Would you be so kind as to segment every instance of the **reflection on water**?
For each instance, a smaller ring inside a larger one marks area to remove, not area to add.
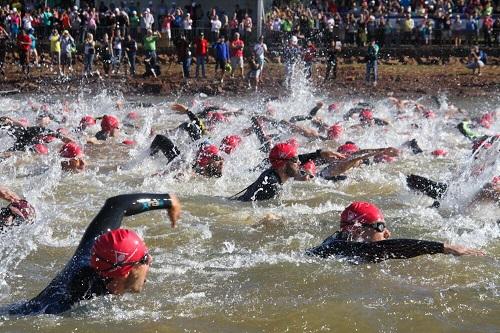
[[[498,158],[492,154],[475,161],[470,158],[470,143],[454,128],[463,115],[446,115],[431,98],[423,97],[421,102],[435,109],[438,119],[425,119],[408,110],[409,119],[394,120],[397,111],[387,99],[373,100],[377,117],[389,119],[393,125],[383,129],[346,130],[341,141],[352,140],[364,148],[400,145],[415,137],[426,153],[416,156],[406,152],[398,163],[367,166],[351,171],[346,181],[335,183],[319,180],[308,183],[286,183],[281,200],[254,204],[229,201],[227,197],[240,191],[258,177],[259,171],[251,171],[265,156],[255,148],[260,144],[255,136],[245,137],[240,148],[226,159],[224,174],[220,179],[206,179],[178,170],[161,177],[151,176],[164,168],[163,159],[149,160],[145,152],[151,140],[150,132],[174,128],[184,117],[170,112],[166,100],[147,100],[154,105],[145,107],[128,100],[120,111],[115,107],[119,98],[103,94],[89,98],[83,95],[69,102],[68,124],[77,124],[82,115],[114,114],[123,119],[131,110],[141,115],[141,127],[135,131],[127,129],[119,141],[109,146],[85,146],[90,170],[80,175],[64,175],[58,167],[58,143],[51,143],[49,156],[18,156],[0,162],[0,181],[26,196],[39,211],[36,226],[24,226],[0,236],[0,303],[5,304],[37,295],[64,265],[74,250],[85,228],[107,197],[122,193],[144,191],[177,193],[183,202],[184,211],[179,228],[171,230],[165,213],[153,212],[127,218],[124,224],[142,234],[155,259],[144,293],[119,298],[112,296],[92,300],[62,317],[6,318],[0,322],[1,332],[88,332],[101,331],[104,324],[109,332],[283,332],[356,331],[364,332],[429,331],[494,332],[499,330],[499,227],[495,222],[500,214],[499,208],[489,204],[463,209],[465,202],[490,176],[500,173]],[[425,256],[403,261],[390,261],[375,265],[352,265],[338,258],[324,260],[303,256],[304,249],[317,244],[337,229],[340,211],[353,200],[370,200],[381,206],[393,236],[438,240],[464,244],[486,250],[490,256],[482,258],[469,257]],[[342,115],[357,103],[357,99],[324,97],[306,89],[298,91],[293,97],[270,102],[278,119],[304,114],[320,99],[339,104],[339,111],[331,112],[325,108],[319,113],[328,124],[342,120]],[[195,110],[205,103],[218,103],[234,109],[245,108],[245,115],[216,128],[211,138],[214,143],[249,126],[249,115],[266,110],[266,104],[257,95],[233,100],[195,98],[181,99]],[[415,173],[441,181],[459,180],[460,195],[451,195],[443,212],[428,208],[433,200],[407,191],[404,174]],[[31,106],[41,103],[39,96],[26,99],[0,99],[5,114],[28,118],[33,124],[36,115]],[[172,137],[184,154],[180,170],[187,170],[194,153],[186,134],[179,132]],[[496,105],[492,102],[456,101],[469,114],[491,111]],[[307,143],[301,137],[301,153],[339,145],[332,141]],[[280,216],[284,222],[273,226],[253,226],[269,212]],[[473,180],[467,172],[477,163],[487,165],[482,176]],[[437,148],[450,152],[446,158],[435,159],[428,153]],[[131,148],[119,144],[123,138],[133,138],[139,144]],[[50,102],[50,110],[62,110],[64,101]],[[0,138],[2,150],[10,146],[10,139]],[[500,132],[498,121],[489,133]],[[411,126],[414,122],[420,126],[416,131]],[[293,136],[284,132],[282,140]],[[345,127],[357,122],[351,119]]]

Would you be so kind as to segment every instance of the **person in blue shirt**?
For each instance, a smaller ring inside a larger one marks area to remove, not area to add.
[[[214,49],[214,53],[216,62],[215,70],[216,74],[219,68],[222,72],[220,80],[222,84],[224,77],[226,70],[226,66],[228,65],[228,61],[230,57],[228,44],[225,42],[225,38],[221,35],[218,39],[217,42],[211,47]]]
[[[32,56],[33,54],[33,59],[35,59],[35,65],[38,66],[39,66],[39,59],[38,54],[36,48],[36,43],[37,39],[34,34],[35,32],[33,28],[31,29],[29,29],[28,34],[32,41],[31,50]]]

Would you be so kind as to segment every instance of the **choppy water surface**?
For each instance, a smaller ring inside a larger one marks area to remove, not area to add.
[[[500,171],[497,155],[489,154],[474,163],[470,157],[470,143],[454,128],[463,115],[445,115],[445,107],[439,109],[430,97],[420,100],[437,112],[437,119],[426,119],[408,110],[409,119],[398,121],[386,129],[347,130],[341,141],[352,140],[363,148],[398,146],[415,137],[426,153],[416,156],[406,151],[397,163],[366,166],[350,172],[347,182],[334,183],[318,180],[309,183],[289,182],[280,201],[253,204],[229,201],[225,198],[240,191],[257,178],[260,172],[248,170],[260,162],[264,155],[257,150],[258,140],[254,135],[245,138],[241,147],[227,159],[223,178],[213,180],[176,172],[163,177],[150,176],[162,170],[162,159],[152,161],[146,158],[150,131],[174,127],[184,118],[169,111],[168,104],[174,100],[154,100],[158,105],[146,108],[127,102],[121,111],[114,106],[122,97],[98,95],[50,100],[49,109],[61,111],[65,99],[69,101],[69,123],[76,125],[82,115],[114,114],[123,119],[128,112],[137,111],[141,116],[141,129],[123,135],[139,143],[131,149],[119,144],[86,148],[90,168],[82,175],[61,174],[57,153],[60,143],[52,143],[50,156],[20,156],[0,162],[0,181],[27,197],[38,209],[38,222],[33,226],[24,226],[0,235],[0,305],[32,297],[41,291],[70,258],[84,230],[108,196],[132,192],[173,192],[182,199],[184,212],[178,228],[170,229],[166,213],[157,211],[127,218],[124,225],[139,231],[155,256],[146,287],[142,294],[94,299],[61,316],[43,316],[20,318],[3,318],[0,322],[1,332],[157,332],[354,332],[498,332],[500,328],[500,248],[499,207],[491,204],[460,210],[482,184]],[[353,265],[337,258],[325,260],[303,256],[304,249],[316,245],[337,229],[340,211],[353,200],[370,200],[381,206],[394,237],[418,238],[452,242],[483,249],[489,254],[485,257],[424,256],[408,260],[395,260],[373,265]],[[319,99],[340,104],[338,112],[330,112],[323,108],[321,114],[329,124],[339,120],[358,99],[316,96],[307,89],[288,98],[272,102],[279,119],[306,113]],[[411,172],[442,181],[460,180],[461,185],[445,203],[441,211],[427,208],[433,200],[408,191],[403,176]],[[180,100],[196,108],[207,102],[223,104],[234,109],[243,107],[249,114],[264,112],[267,106],[258,95],[232,101],[188,96]],[[27,118],[33,123],[35,115],[30,106],[45,101],[41,96],[0,100],[4,114]],[[212,139],[217,145],[223,137],[249,126],[249,117],[245,115],[215,129]],[[495,110],[499,99],[485,101],[456,101],[469,115]],[[370,101],[376,105],[376,116],[392,120],[397,111],[386,99]],[[252,226],[269,212],[281,216],[284,222],[272,227]],[[194,153],[185,134],[178,132],[174,139],[189,160]],[[338,142],[312,142],[301,146],[300,152],[309,152],[321,147],[337,148]],[[479,180],[469,175],[478,162],[488,166]],[[450,154],[438,160],[429,154],[435,148],[445,148]],[[9,147],[9,139],[0,138],[1,149]],[[485,133],[499,133],[498,123]],[[419,123],[421,129],[411,129],[410,123]]]

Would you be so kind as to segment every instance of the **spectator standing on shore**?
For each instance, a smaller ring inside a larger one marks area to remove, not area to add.
[[[41,16],[42,20],[44,35],[44,37],[49,36],[49,34],[52,24],[52,14],[49,7],[45,7],[45,9]]]
[[[341,51],[341,42],[333,40],[332,41],[327,51],[326,58],[327,66],[326,64],[325,80],[324,78],[325,83],[331,77],[335,80],[337,76],[337,53]]]
[[[7,51],[7,43],[9,39],[9,35],[8,33],[0,23],[0,72],[4,78],[5,76],[5,72],[4,67],[5,63],[5,59]]]
[[[307,43],[307,46],[304,52],[303,61],[304,59],[304,67],[305,75],[306,79],[310,79],[312,76],[313,67],[313,63],[315,60],[317,50],[312,41],[310,39]]]
[[[189,42],[191,42],[193,37],[192,31],[193,21],[189,13],[187,13],[183,21],[183,26],[184,34]]]
[[[82,20],[78,11],[78,7],[74,6],[72,11],[71,11],[69,15],[71,26],[71,35],[74,36],[75,40],[80,41],[81,41],[82,36],[80,32],[82,27]]]
[[[472,44],[477,42],[477,35],[478,23],[476,19],[472,16],[469,14],[467,14],[466,22],[465,24],[465,28],[466,38],[468,45],[472,45]]]
[[[205,38],[203,32],[201,32],[199,37],[195,44],[196,67],[196,72],[195,77],[198,78],[199,76],[199,69],[201,66],[202,74],[202,78],[206,78],[205,66],[207,55],[208,57],[208,42]]]
[[[258,89],[258,82],[259,84],[258,78],[260,75],[260,69],[261,69],[260,65],[257,61],[255,55],[252,55],[249,60],[249,65],[250,69],[247,75],[248,88],[251,89],[252,87],[252,82],[253,80],[255,91],[259,90]]]
[[[161,32],[165,37],[166,35],[167,42],[167,46],[170,46],[171,44],[172,37],[171,30],[172,23],[174,19],[174,17],[170,14],[168,14],[163,17]]]
[[[130,21],[130,35],[131,35],[133,39],[136,39],[138,37],[138,33],[140,24],[140,19],[138,15],[136,10],[132,11],[132,14],[129,19]]]
[[[149,8],[146,8],[146,9],[143,14],[140,22],[141,26],[142,33],[143,35],[147,35],[148,30],[152,30],[153,28],[154,21],[154,17],[151,13]]]
[[[22,73],[27,75],[29,74],[29,70],[30,54],[32,42],[31,39],[27,33],[23,30],[21,30],[21,32],[17,37],[17,41],[19,53],[20,63],[22,69]]]
[[[267,46],[264,42],[264,37],[260,36],[257,44],[255,44],[254,48],[254,52],[256,59],[256,60],[260,67],[260,69],[258,77],[256,79],[258,85],[261,82],[262,72],[264,65],[265,59],[265,55],[268,51]]]
[[[288,45],[285,48],[283,54],[283,61],[285,68],[285,87],[290,88],[291,86],[291,81],[294,74],[296,63],[301,59],[302,51],[298,44],[298,40],[297,36],[292,36],[289,41]]]
[[[219,38],[220,31],[222,24],[217,15],[215,15],[211,20],[211,26],[212,42],[215,43]]]
[[[241,72],[241,77],[244,78],[244,69],[243,56],[244,44],[243,40],[240,39],[240,34],[235,32],[234,39],[230,44],[231,62],[232,69],[231,73],[231,77],[234,77],[234,73],[236,70],[236,68],[239,68]]]
[[[36,66],[39,67],[39,58],[38,53],[36,47],[36,43],[37,39],[35,36],[35,32],[33,28],[30,28],[32,29],[26,30],[32,42],[30,50],[30,59],[33,59]]]
[[[493,25],[493,38],[495,46],[497,46],[497,48],[500,44],[500,17],[497,17]]]
[[[83,75],[85,76],[92,75],[93,69],[93,63],[95,55],[95,42],[91,33],[87,33],[84,43],[84,66]]]
[[[246,13],[243,20],[244,35],[244,39],[247,44],[250,40],[252,32],[253,26],[252,18]]]
[[[178,60],[182,65],[183,74],[183,78],[186,79],[190,78],[190,71],[191,59],[192,59],[191,55],[190,46],[191,46],[189,42],[184,34],[182,34],[179,39],[179,40],[176,41],[176,49]]]
[[[32,17],[30,12],[26,12],[23,18],[22,19],[22,28],[26,31],[30,31],[33,27],[32,22],[33,24],[33,17]]]
[[[228,45],[225,41],[224,36],[219,36],[218,41],[211,47],[214,49],[214,53],[216,62],[215,69],[215,77],[217,74],[217,70],[220,69],[221,71],[221,75],[220,82],[223,83],[224,75],[225,77],[226,67],[230,58]]]
[[[150,29],[148,29],[143,44],[144,49],[146,58],[145,60],[146,64],[146,70],[145,75],[147,76],[151,74],[155,77],[157,76],[157,64],[156,45],[157,41],[161,38],[161,34],[157,31],[155,33]]]
[[[455,17],[454,22],[453,20],[451,28],[452,32],[452,36],[455,47],[461,46],[463,29],[462,22],[460,15],[461,14],[457,14]]]
[[[136,62],[137,44],[134,38],[129,34],[126,38],[124,46],[127,54],[128,61],[130,68],[130,75],[135,76],[136,72]]]
[[[21,29],[21,18],[17,10],[17,8],[13,8],[13,9],[10,13],[9,18],[11,37],[12,39],[16,39]]]
[[[64,30],[62,35],[60,39],[61,47],[61,58],[62,74],[66,76],[66,69],[67,67],[69,71],[72,71],[72,55],[73,51],[75,48],[75,42],[74,40],[67,30]]]
[[[103,64],[103,68],[105,75],[105,77],[108,77],[110,73],[112,57],[112,49],[109,38],[107,33],[105,33],[100,44],[100,46],[99,55],[101,59]]]
[[[56,64],[57,65],[59,74],[62,75],[61,66],[61,55],[60,36],[57,29],[53,29],[52,33],[49,38],[50,45],[51,63],[51,69],[54,64]]]
[[[376,40],[372,39],[368,48],[366,60],[367,60],[366,65],[366,80],[367,84],[370,84],[371,80],[371,75],[373,72],[373,84],[374,88],[377,84],[378,78],[378,61],[379,47],[376,43]]]
[[[119,73],[120,66],[122,59],[122,42],[123,40],[121,36],[120,30],[116,30],[115,34],[112,41],[113,49],[113,56],[114,54],[113,61],[113,68],[112,73]]]
[[[483,24],[482,26],[484,37],[485,44],[489,47],[493,46],[492,45],[493,29],[494,22],[491,16],[490,15],[486,15],[483,20]]]

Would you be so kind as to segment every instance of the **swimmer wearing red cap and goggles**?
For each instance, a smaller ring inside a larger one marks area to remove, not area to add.
[[[7,313],[11,315],[57,314],[70,310],[78,301],[108,294],[120,295],[129,292],[140,292],[143,288],[152,258],[143,240],[132,230],[120,228],[124,216],[130,216],[153,210],[164,209],[168,211],[172,228],[176,225],[181,210],[179,201],[175,196],[167,194],[155,194],[142,193],[121,195],[107,199],[100,211],[87,228],[81,241],[75,253],[66,266],[38,296],[24,303],[16,303],[0,310],[1,313]]]
[[[319,256],[325,258],[335,255],[347,257],[355,262],[380,262],[389,259],[406,259],[421,255],[438,253],[458,255],[484,255],[483,251],[467,248],[463,246],[431,241],[412,239],[389,239],[391,234],[386,225],[384,217],[379,208],[372,203],[364,202],[352,202],[342,213],[340,219],[340,230],[323,241],[321,245],[306,251],[307,255]]]

